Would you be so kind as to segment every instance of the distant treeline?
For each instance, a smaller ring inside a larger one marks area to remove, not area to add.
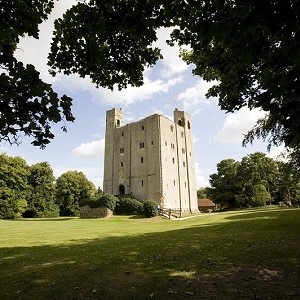
[[[220,204],[226,207],[234,208],[245,207],[255,207],[270,204],[293,205],[300,206],[300,170],[296,169],[292,164],[281,161],[277,161],[268,157],[263,153],[257,152],[244,157],[239,162],[232,159],[226,159],[217,164],[217,173],[210,175],[210,183],[211,187],[202,188],[198,190],[198,198],[210,198],[216,203]]]
[[[87,179],[85,175],[81,172],[75,171],[68,171],[56,179],[53,174],[53,170],[48,162],[42,162],[29,166],[25,160],[20,157],[12,157],[5,154],[0,154],[0,218],[38,217],[74,216],[79,215],[79,208],[81,203],[99,198],[102,193],[100,188],[97,189],[93,183]]]

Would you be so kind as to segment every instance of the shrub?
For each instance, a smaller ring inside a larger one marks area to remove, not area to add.
[[[89,205],[91,208],[106,207],[113,211],[115,210],[118,199],[118,198],[113,195],[109,194],[105,194],[101,196],[101,197],[94,201],[90,201],[87,205]]]
[[[143,203],[143,207],[144,215],[149,218],[152,217],[157,216],[158,214],[158,206],[157,202],[156,202],[152,200],[147,200]]]
[[[120,198],[117,203],[116,210],[114,211],[118,214],[136,214],[136,215],[144,213],[143,212],[143,204],[139,201],[135,199],[129,198]]]

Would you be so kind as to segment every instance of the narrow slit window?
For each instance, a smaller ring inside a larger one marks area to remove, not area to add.
[[[141,158],[141,163],[145,162],[144,161],[144,158],[142,156]]]
[[[144,184],[143,179],[141,182],[142,187]]]
[[[123,167],[123,162],[120,162],[120,167]]]

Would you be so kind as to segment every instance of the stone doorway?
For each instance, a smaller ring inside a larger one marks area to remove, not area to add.
[[[122,183],[120,186],[119,184],[119,195],[124,195],[125,193],[125,187]]]

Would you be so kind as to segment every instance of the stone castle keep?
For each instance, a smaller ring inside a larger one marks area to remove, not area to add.
[[[186,112],[175,109],[174,114],[174,122],[165,117],[160,114],[154,114],[136,122],[131,123],[124,125],[123,120],[124,114],[122,109],[113,109],[106,112],[105,156],[104,165],[104,173],[103,192],[116,195],[125,194],[130,194],[138,199],[144,200],[151,199],[156,201],[161,208],[181,210],[183,212],[193,213],[198,211],[196,186],[195,179],[195,168],[192,136],[190,116]]]

